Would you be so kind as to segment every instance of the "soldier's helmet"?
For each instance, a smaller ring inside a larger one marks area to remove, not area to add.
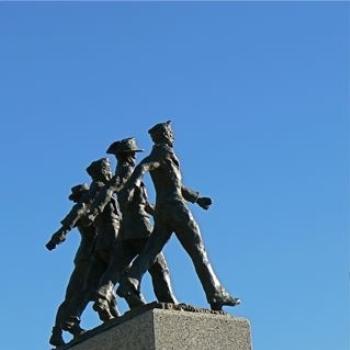
[[[71,189],[71,193],[68,198],[73,201],[79,200],[81,197],[83,195],[89,191],[89,185],[85,183],[84,184],[80,184],[72,187]]]
[[[169,119],[167,122],[159,123],[155,125],[151,128],[148,131],[153,141],[157,142],[162,141],[170,141],[172,142],[174,138],[173,132],[171,126],[171,122]]]
[[[114,154],[114,155],[122,153],[135,152],[143,152],[143,150],[138,147],[136,141],[137,140],[133,137],[129,137],[131,138],[128,138],[113,142],[108,148],[106,152],[108,154]]]
[[[111,166],[108,158],[102,158],[92,162],[86,169],[87,173],[92,177],[100,176],[100,175],[108,172],[111,173]]]

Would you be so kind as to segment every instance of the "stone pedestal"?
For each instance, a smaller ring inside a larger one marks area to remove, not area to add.
[[[252,350],[249,320],[241,318],[236,318],[222,312],[215,312],[205,309],[200,309],[185,305],[175,307],[171,304],[151,303],[142,308],[129,312],[120,318],[109,322],[88,332],[75,341],[73,341],[61,349],[80,350]]]

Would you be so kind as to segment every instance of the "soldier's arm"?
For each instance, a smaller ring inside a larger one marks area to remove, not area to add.
[[[123,173],[114,175],[110,181],[103,187],[102,187],[94,197],[93,201],[90,207],[90,217],[92,222],[96,216],[100,213],[102,213],[107,204],[112,200],[113,194],[119,192],[123,187],[126,178]]]
[[[47,249],[51,251],[51,250],[55,249],[57,245],[58,245],[65,241],[67,233],[70,231],[68,230],[63,227],[62,227],[54,233],[49,241],[45,245]]]
[[[63,220],[61,221],[62,227],[66,228],[69,231],[73,229],[77,224],[81,217],[85,214],[86,214],[86,205],[83,203],[78,203],[73,206],[71,210]]]
[[[142,187],[142,179],[145,173],[154,169],[160,166],[160,162],[157,161],[154,156],[148,156],[141,161],[135,168],[133,172],[129,178],[124,185],[122,185],[118,192],[121,192],[122,196],[128,201],[132,199],[134,192],[136,186]]]
[[[195,204],[199,197],[199,193],[200,192],[194,191],[184,186],[182,186],[181,190],[183,198],[188,201]]]
[[[148,196],[146,188],[143,182],[141,184],[141,188],[143,195],[143,197],[145,201],[145,211],[149,214],[153,216],[155,215],[155,209],[154,205],[151,204],[148,199]]]
[[[140,183],[145,173],[153,170],[159,167],[160,165],[160,158],[155,155],[150,155],[142,160],[136,167],[133,173],[126,183],[125,187],[132,187]]]
[[[114,177],[112,182],[109,183],[104,186],[98,193],[94,199],[91,205],[91,209],[90,210],[92,214],[96,216],[99,213],[101,213],[112,198],[113,194],[121,187],[121,184],[118,177]]]
[[[184,186],[182,186],[181,191],[182,191],[182,195],[184,199],[192,203],[196,203],[197,204],[202,208],[206,210],[209,208],[212,203],[212,202],[211,198],[207,197],[204,197],[200,196],[199,192],[195,191],[192,190]]]
[[[77,223],[80,219],[85,213],[86,212],[84,204],[80,203],[82,204],[76,204],[67,215],[61,222],[61,228],[54,233],[49,241],[46,245],[47,250],[52,250],[56,248],[56,246],[64,242],[69,231],[71,231],[77,224]]]
[[[140,185],[140,184],[145,173],[153,170],[157,168],[161,165],[161,160],[158,158],[160,158],[157,154],[151,153],[148,157],[144,158],[135,168],[132,174],[127,181],[123,187],[122,185],[122,189],[126,191],[132,191],[135,185]]]

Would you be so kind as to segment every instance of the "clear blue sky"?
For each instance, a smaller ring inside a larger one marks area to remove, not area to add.
[[[44,245],[70,207],[67,196],[72,185],[89,180],[84,170],[91,161],[104,155],[105,148],[114,140],[134,135],[148,152],[152,146],[146,130],[156,122],[172,119],[176,135],[176,150],[181,158],[185,184],[213,197],[214,205],[207,213],[194,206],[193,211],[201,226],[209,254],[217,272],[227,289],[242,299],[242,306],[226,311],[251,319],[255,350],[348,350],[349,343],[349,4],[320,2],[220,3],[5,3],[0,3],[0,95],[2,183],[1,190],[1,247],[0,262],[2,275],[0,324],[2,350],[46,349],[57,306],[62,301],[79,235],[73,231],[66,243],[53,252],[45,251]],[[205,298],[190,261],[174,237],[165,249],[177,297],[184,302],[206,307]],[[92,327],[99,323],[90,306],[83,316],[83,326]],[[153,299],[148,276],[142,286],[149,301]]]

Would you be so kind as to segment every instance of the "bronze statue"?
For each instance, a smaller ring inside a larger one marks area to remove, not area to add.
[[[234,306],[239,304],[241,300],[230,295],[221,284],[213,269],[206,252],[200,230],[186,202],[196,203],[206,211],[212,203],[210,197],[204,197],[183,185],[179,161],[173,149],[174,138],[170,121],[157,124],[148,131],[155,145],[149,156],[145,158],[135,167],[136,153],[142,151],[138,148],[134,137],[114,142],[106,152],[115,155],[118,162],[115,175],[113,176],[108,158],[102,158],[91,163],[86,170],[92,179],[91,186],[81,185],[73,187],[69,199],[76,203],[63,221],[61,227],[46,245],[47,249],[51,250],[64,241],[68,232],[76,227],[80,231],[82,238],[80,246],[74,261],[75,267],[68,284],[65,299],[58,309],[50,343],[57,347],[65,344],[62,336],[64,329],[76,337],[85,332],[80,326],[80,317],[89,301],[94,301],[93,307],[103,322],[119,316],[116,306],[116,298],[114,287],[118,282],[117,294],[125,299],[131,309],[145,303],[140,290],[141,280],[147,270],[151,274],[154,291],[158,301],[177,304],[171,285],[168,267],[162,249],[174,232],[191,259],[212,310],[221,310],[223,306]],[[150,173],[156,192],[156,203],[154,208],[148,201],[145,185],[142,180],[146,172]],[[154,228],[151,224],[150,216],[154,217]]]
[[[169,239],[172,233],[175,232],[182,245],[191,258],[206,295],[208,302],[213,310],[221,310],[223,305],[234,306],[240,303],[239,299],[233,297],[224,289],[216,275],[209,261],[201,234],[198,226],[186,204],[186,201],[196,203],[204,209],[208,209],[212,202],[210,198],[200,196],[198,192],[194,192],[183,186],[180,170],[180,163],[174,152],[173,147],[174,138],[170,122],[160,123],[148,130],[154,144],[151,154],[138,165],[125,185],[125,191],[129,190],[136,185],[140,186],[141,179],[146,172],[150,172],[156,190],[155,223],[153,232],[148,240],[144,249],[135,260],[125,276],[121,281],[116,293],[120,296],[137,298],[140,291],[140,283],[143,276]]]
[[[97,293],[94,308],[100,315],[101,319],[108,311],[109,304],[114,297],[113,292],[114,285],[119,281],[123,272],[137,255],[142,251],[151,233],[152,227],[150,221],[150,215],[154,215],[154,209],[148,201],[145,184],[141,182],[128,191],[120,191],[118,194],[118,200],[122,214],[122,219],[120,232],[117,240],[114,246],[111,261],[108,268],[102,277]],[[114,177],[110,183],[121,184],[125,183],[132,173],[135,167],[135,163],[136,153],[142,151],[138,147],[134,138],[127,138],[113,143],[108,149],[107,153],[115,155],[118,161]],[[158,301],[177,304],[177,302],[171,287],[168,267],[164,255],[159,253],[149,268],[149,272],[151,276],[155,294]],[[134,307],[133,301],[128,296],[126,299],[130,307]],[[139,304],[143,304],[143,299],[140,294]]]
[[[53,250],[58,245],[64,242],[69,231],[76,227],[79,231],[81,235],[81,243],[74,260],[74,269],[71,275],[66,291],[65,299],[58,309],[55,322],[50,340],[50,344],[57,347],[65,344],[62,336],[63,330],[69,331],[75,337],[85,332],[80,326],[80,316],[87,304],[80,303],[75,316],[72,316],[69,311],[77,295],[81,295],[85,278],[87,273],[95,236],[95,230],[93,226],[87,226],[83,223],[82,219],[86,214],[88,210],[90,200],[89,193],[89,186],[85,184],[72,187],[69,199],[76,203],[72,208],[69,213],[61,222],[62,226],[57,232],[53,234],[50,240],[46,245],[48,250]]]

